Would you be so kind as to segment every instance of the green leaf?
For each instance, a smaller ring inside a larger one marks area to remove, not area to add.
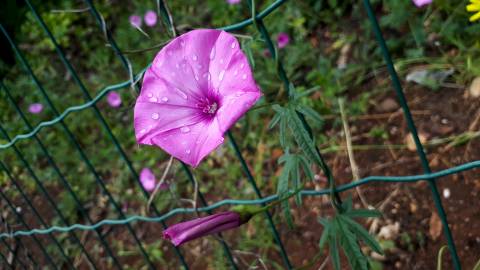
[[[281,113],[276,113],[272,119],[269,124],[269,129],[273,129],[278,123],[281,119],[282,116]]]
[[[307,106],[303,105],[299,105],[296,109],[307,117],[311,119],[318,124],[323,124],[324,121],[323,120],[320,114],[313,109]]]
[[[373,217],[377,218],[381,216],[382,215],[380,211],[376,210],[362,209],[354,209],[350,211],[349,211],[343,214],[351,218],[368,218]]]
[[[340,260],[338,247],[337,242],[336,230],[331,230],[334,232],[330,232],[329,243],[329,248],[330,256],[332,260],[335,270],[340,270]]]
[[[324,247],[325,245],[326,244],[329,237],[330,225],[328,220],[327,219],[323,219],[323,223],[321,219],[320,221],[324,227],[324,229],[321,236],[319,243],[320,252]]]
[[[376,252],[380,254],[384,254],[384,253],[381,247],[376,240],[376,239],[369,234],[368,231],[359,224],[350,218],[346,216],[342,215],[339,215],[339,218],[343,220],[356,235],[360,237],[362,241],[370,247]]]
[[[320,166],[324,166],[317,152],[313,141],[306,129],[303,125],[302,121],[294,109],[290,108],[288,112],[289,119],[288,124],[296,142],[308,158],[313,162]]]
[[[279,133],[280,137],[280,142],[281,146],[285,148],[287,144],[287,135],[286,131],[288,118],[287,120],[285,115],[281,120],[280,123],[280,129]]]
[[[314,175],[310,165],[306,157],[302,155],[299,155],[299,160],[304,172],[305,172],[306,176],[312,180],[314,179]]]
[[[339,229],[340,243],[344,251],[347,258],[352,269],[359,270],[368,270],[368,263],[367,259],[363,254],[361,250],[357,240],[355,234],[349,230],[348,225],[346,225],[339,214],[335,219]]]

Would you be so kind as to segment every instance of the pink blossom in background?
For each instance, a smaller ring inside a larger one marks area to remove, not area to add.
[[[235,228],[243,224],[241,214],[231,211],[220,213],[184,222],[178,223],[166,229],[163,233],[164,238],[169,239],[176,247],[184,243],[198,238],[204,236]]]
[[[277,42],[278,48],[283,48],[289,44],[290,40],[289,35],[285,33],[282,32],[281,34],[280,32],[277,38]]]
[[[432,3],[432,0],[412,0],[414,4],[418,7],[422,7],[426,5],[428,5]]]
[[[140,28],[142,24],[142,18],[140,16],[136,15],[132,15],[129,17],[129,21],[131,25],[135,27]]]
[[[227,3],[231,5],[238,4],[242,1],[240,0],[227,0]]]
[[[157,15],[154,11],[150,10],[145,13],[144,18],[145,24],[150,27],[152,27],[156,25],[157,21]]]
[[[112,91],[107,94],[107,103],[112,107],[119,107],[122,103],[121,96],[116,92]]]
[[[234,36],[224,31],[205,29],[191,31],[174,39],[159,52],[151,65],[144,74],[141,92],[136,102],[134,110],[134,126],[137,141],[142,144],[158,146],[176,158],[195,167],[199,164],[202,159],[224,142],[224,133],[260,98],[261,93],[253,78],[252,72],[246,57],[239,47],[239,43]]]
[[[146,191],[152,191],[155,189],[156,183],[155,175],[153,173],[149,168],[143,168],[140,173],[140,181],[142,185]]]
[[[43,105],[40,103],[33,103],[29,105],[28,110],[30,113],[34,114],[38,114],[42,112],[43,110]]]

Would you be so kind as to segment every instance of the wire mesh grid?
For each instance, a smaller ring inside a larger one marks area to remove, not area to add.
[[[41,229],[31,227],[6,194],[0,189],[0,195],[15,216],[17,222],[24,226],[25,230],[14,230],[6,222],[6,231],[0,234],[2,245],[0,256],[6,267],[11,268],[5,252],[13,252],[12,243],[7,241],[12,239],[17,247],[33,246],[39,249],[44,258],[36,257],[26,250],[24,260],[18,260],[18,266],[26,270],[31,265],[47,264],[54,269],[64,268],[75,269],[75,264],[55,233],[68,233],[93,269],[99,269],[97,263],[83,243],[74,232],[79,231],[94,231],[95,235],[116,269],[124,269],[106,238],[108,236],[99,229],[103,226],[122,225],[126,227],[146,265],[151,269],[155,267],[138,234],[132,227],[132,223],[137,222],[159,223],[166,229],[165,221],[176,215],[186,213],[209,212],[225,205],[245,205],[264,204],[279,199],[277,195],[263,196],[242,154],[233,134],[229,131],[227,135],[244,172],[257,197],[253,200],[225,199],[209,205],[201,192],[197,193],[203,206],[198,208],[175,208],[163,214],[153,205],[153,217],[137,215],[127,217],[119,203],[110,192],[104,180],[83,149],[78,138],[64,121],[67,116],[88,109],[92,109],[96,117],[142,192],[148,200],[149,193],[140,185],[138,174],[118,139],[113,133],[103,115],[96,105],[107,93],[131,87],[139,90],[136,84],[142,77],[146,68],[137,74],[133,73],[132,67],[127,57],[122,53],[109,30],[105,21],[91,0],[85,0],[88,10],[95,19],[109,44],[130,76],[127,81],[108,86],[92,97],[56,39],[40,15],[30,1],[26,0],[29,9],[35,20],[49,38],[62,62],[83,94],[85,101],[82,105],[72,106],[61,112],[55,106],[46,90],[33,71],[29,62],[4,26],[0,24],[0,30],[8,41],[25,72],[29,75],[55,117],[51,120],[32,125],[16,103],[11,91],[4,83],[0,81],[0,87],[17,112],[28,131],[10,138],[2,122],[0,126],[0,131],[6,143],[0,144],[0,150],[12,149],[22,166],[26,169],[39,191],[59,218],[62,226],[49,226],[35,207],[29,195],[24,192],[6,161],[0,161],[0,166],[9,180],[32,211]],[[336,187],[335,192],[341,192],[373,182],[405,182],[428,181],[435,205],[441,220],[455,270],[461,269],[460,261],[435,182],[441,177],[480,167],[480,161],[474,161],[433,173],[430,168],[402,89],[401,85],[383,36],[369,1],[364,0],[364,5],[385,61],[396,93],[415,144],[424,171],[423,175],[384,177],[386,176],[370,176],[351,183]],[[90,172],[104,195],[117,214],[118,218],[93,221],[72,187],[53,158],[54,153],[49,151],[38,135],[41,129],[59,125]],[[34,140],[65,189],[72,197],[77,208],[88,224],[70,224],[56,204],[23,153],[15,144],[24,140]],[[290,82],[275,49],[263,19],[283,4],[286,0],[277,0],[257,14],[253,1],[248,2],[253,17],[243,21],[220,29],[227,31],[235,31],[253,24],[265,41],[268,49],[276,62],[278,76],[288,90]],[[270,214],[266,212],[265,216],[286,269],[293,269],[282,241]],[[238,269],[230,248],[220,235],[216,238],[220,243],[231,268]],[[164,2],[157,1],[160,14],[168,27],[175,31],[171,21],[172,17]],[[318,196],[331,194],[331,189],[319,190],[301,190],[301,196]],[[53,244],[55,251],[46,248],[37,237],[46,235]],[[195,179],[189,167],[182,163],[182,167],[192,185],[195,185]],[[175,247],[174,251],[183,267],[189,269],[180,249]],[[31,241],[27,244],[24,237]]]

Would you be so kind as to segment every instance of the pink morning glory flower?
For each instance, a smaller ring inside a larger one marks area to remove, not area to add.
[[[157,15],[154,11],[150,10],[145,13],[144,18],[145,24],[150,27],[152,27],[156,25],[157,21]]]
[[[131,25],[135,27],[140,28],[142,24],[142,18],[140,16],[136,15],[132,15],[129,17],[129,21]]]
[[[228,211],[226,212],[220,213],[176,224],[166,229],[163,233],[164,238],[169,239],[176,247],[186,242],[202,237],[238,227],[244,223],[239,213],[232,211]]]
[[[174,39],[159,52],[151,65],[144,74],[141,92],[136,102],[134,110],[134,126],[137,141],[142,144],[158,146],[181,161],[196,167],[203,158],[224,142],[224,133],[260,98],[261,93],[255,82],[248,62],[246,57],[239,47],[239,43],[234,36],[224,31],[207,29],[200,29],[191,31]]]
[[[117,92],[112,91],[107,94],[107,103],[112,107],[118,107],[120,106],[122,102],[121,97]]]
[[[32,103],[34,104],[30,104],[28,108],[28,111],[33,114],[38,114],[42,112],[43,110],[43,105],[40,103]]]
[[[290,40],[289,35],[286,33],[282,33],[284,32],[280,33],[279,34],[277,38],[277,42],[278,48],[283,48],[289,44]]]
[[[415,5],[420,8],[420,7],[424,7],[422,6],[428,5],[432,3],[432,0],[412,0]]]
[[[227,0],[227,3],[231,5],[239,4],[241,1],[242,0]]]
[[[140,181],[142,185],[146,191],[153,191],[156,185],[156,180],[154,175],[152,171],[148,168],[143,168],[140,173]]]

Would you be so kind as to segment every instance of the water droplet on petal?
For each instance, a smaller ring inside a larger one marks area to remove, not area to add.
[[[243,80],[246,80],[247,76],[247,74],[243,74],[242,77]]]
[[[222,136],[219,140],[220,143],[223,143],[224,142],[224,138]]]
[[[190,132],[190,128],[188,127],[182,127],[181,130],[182,133],[186,133]]]
[[[183,48],[185,45],[185,41],[183,40],[181,40],[180,44]]]
[[[215,57],[215,52],[216,54],[215,49],[215,47],[212,47],[212,49],[210,53],[210,58],[212,61]]]
[[[198,60],[198,56],[194,54],[192,57],[193,61],[197,61]]]
[[[178,69],[180,68],[180,65],[178,63],[174,66]]]
[[[190,155],[191,151],[190,149],[186,149],[185,151],[188,155],[189,153]]]
[[[237,74],[238,76],[238,70],[235,70],[233,74],[236,76]]]
[[[169,99],[166,97],[162,97],[162,99],[161,99],[163,102],[167,102]]]
[[[194,76],[196,81],[199,81],[199,77],[195,74]]]
[[[158,101],[156,97],[152,97],[148,100],[151,102],[157,102]]]
[[[159,119],[159,114],[157,113],[152,113],[151,118],[155,120]]]
[[[240,69],[243,69],[244,67],[244,63],[242,63],[241,62]]]
[[[175,92],[176,90],[177,92],[183,99],[187,99],[188,98],[187,94],[186,94],[181,90],[177,88],[175,88]]]
[[[147,97],[151,98],[153,95],[152,93],[149,93],[148,92]]]
[[[233,50],[236,46],[236,43],[234,42],[232,42],[231,47]]]
[[[223,64],[224,63],[224,59],[222,59],[224,58],[220,59],[220,64]]]
[[[222,70],[219,75],[218,79],[221,81],[223,80],[225,72],[225,70]]]
[[[144,134],[146,131],[146,129],[142,129],[141,131],[140,129],[140,134]]]
[[[204,67],[200,64],[197,65],[198,69],[202,69]]]

